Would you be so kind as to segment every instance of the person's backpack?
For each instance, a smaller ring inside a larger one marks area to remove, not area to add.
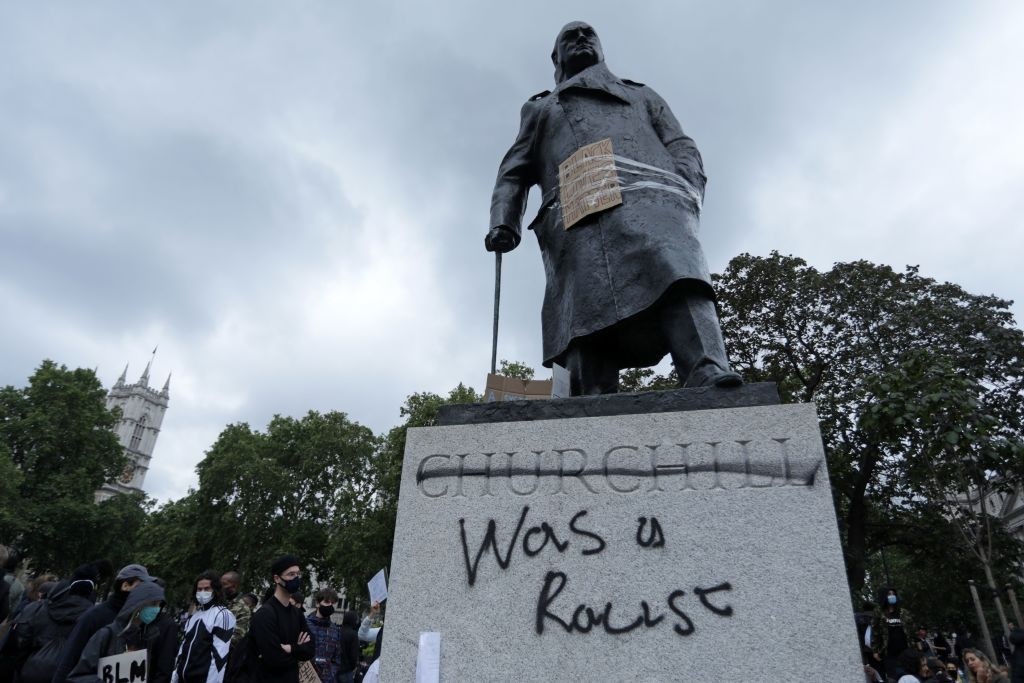
[[[50,683],[60,663],[67,640],[75,626],[75,622],[65,623],[58,622],[50,615],[48,603],[42,603],[31,619],[33,625],[30,642],[26,643],[27,657],[21,667],[19,679],[20,683]],[[40,642],[42,638],[49,638],[44,642]]]
[[[22,665],[19,679],[21,683],[49,683],[52,679],[60,661],[66,641],[66,634],[62,637],[54,638],[44,644],[37,650],[31,653]]]

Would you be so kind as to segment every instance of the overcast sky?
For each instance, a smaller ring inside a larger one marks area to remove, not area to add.
[[[706,256],[717,272],[737,253],[793,253],[826,270],[835,261],[865,259],[898,267],[919,263],[922,274],[960,284],[970,291],[1021,300],[1024,241],[1024,4],[1017,2],[532,2],[203,2],[2,3],[0,12],[0,384],[21,386],[45,357],[73,367],[96,367],[108,387],[128,361],[133,382],[159,343],[151,382],[159,387],[172,371],[171,399],[145,489],[160,501],[181,496],[196,482],[193,468],[227,423],[244,421],[261,430],[272,416],[339,409],[379,433],[397,424],[404,397],[416,391],[445,392],[460,381],[481,390],[490,358],[494,258],[482,248],[496,166],[517,132],[520,105],[554,83],[549,51],[562,24],[583,19],[597,28],[612,72],[650,85],[663,96],[702,151],[709,180],[701,232]],[[541,367],[540,310],[544,276],[536,243],[528,234],[520,248],[505,258],[500,356]]]

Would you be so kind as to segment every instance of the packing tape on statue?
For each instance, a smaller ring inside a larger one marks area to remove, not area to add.
[[[667,192],[682,197],[698,215],[702,209],[702,198],[694,185],[684,177],[666,170],[618,155],[607,154],[590,157],[588,166],[576,176],[584,183],[574,191],[586,204],[601,204],[607,197],[641,190]],[[557,211],[561,221],[563,205],[555,192],[550,192],[542,210]]]

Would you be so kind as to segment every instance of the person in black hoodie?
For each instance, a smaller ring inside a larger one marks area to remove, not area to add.
[[[101,658],[146,648],[147,655],[146,683],[169,683],[173,672],[177,645],[177,630],[175,622],[163,611],[165,596],[163,588],[154,582],[143,582],[130,592],[122,608],[111,623],[99,629],[88,641],[77,664],[68,677],[69,683],[101,683],[97,673],[98,662]]]
[[[71,579],[60,582],[50,591],[49,597],[31,604],[24,609],[18,620],[17,635],[19,641],[18,645],[25,658],[20,670],[19,680],[23,683],[50,683],[59,663],[66,642],[79,618],[93,606],[93,599],[98,573],[95,566],[90,564],[77,568]]]
[[[358,666],[360,653],[360,645],[358,637],[359,618],[356,612],[351,610],[345,612],[342,618],[340,643],[341,657],[338,679],[339,683],[353,683],[355,671]]]
[[[68,638],[53,677],[50,683],[66,683],[69,674],[79,661],[86,643],[98,630],[111,623],[125,604],[130,593],[141,584],[153,580],[144,566],[136,564],[131,564],[122,568],[116,575],[113,590],[107,600],[91,608],[81,617]]]

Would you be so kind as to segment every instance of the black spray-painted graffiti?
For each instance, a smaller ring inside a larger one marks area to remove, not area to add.
[[[607,548],[607,542],[598,532],[585,528],[586,510],[579,510],[567,521],[568,532],[560,532],[546,521],[527,527],[529,506],[523,506],[515,527],[506,543],[498,543],[498,523],[493,519],[488,521],[484,536],[475,553],[471,553],[465,518],[459,520],[459,532],[468,585],[472,587],[477,582],[481,561],[489,551],[500,569],[508,570],[519,550],[525,558],[533,558],[549,548],[559,554],[578,551],[583,556],[596,556]],[[542,635],[550,622],[568,633],[586,634],[599,627],[609,634],[624,634],[640,628],[655,628],[665,620],[666,614],[652,614],[652,607],[645,599],[640,602],[640,614],[628,621],[619,621],[612,600],[597,609],[581,603],[568,613],[556,601],[569,584],[569,577],[562,571],[549,571],[545,576],[537,601],[535,627],[537,633]],[[664,532],[656,517],[639,517],[635,537],[637,547],[643,549],[663,548],[666,543]],[[696,630],[696,624],[683,608],[686,591],[676,588],[666,598],[667,607],[677,619],[672,629],[680,636],[691,636]],[[734,608],[728,604],[721,606],[712,603],[708,596],[719,592],[732,590],[731,582],[725,581],[709,587],[694,586],[692,590],[702,607],[718,617],[732,617]]]
[[[662,622],[666,615],[660,614],[652,618],[650,605],[645,599],[640,602],[642,613],[630,622],[617,626],[612,623],[613,603],[609,600],[599,612],[584,604],[580,604],[573,610],[571,619],[566,621],[551,611],[552,604],[568,583],[568,576],[563,572],[549,571],[545,577],[537,605],[535,628],[538,634],[544,634],[546,621],[552,621],[569,633],[588,633],[595,627],[600,626],[609,634],[623,634],[642,627],[653,628]],[[678,603],[687,593],[682,590],[674,590],[667,598],[668,607],[682,623],[673,624],[673,630],[681,636],[690,636],[697,630],[694,622]],[[732,587],[728,581],[709,588],[694,587],[694,592],[706,609],[721,617],[732,617],[733,611],[732,606],[717,607],[708,600],[707,595],[721,591],[729,591]]]
[[[639,546],[656,548],[660,547],[664,547],[665,543],[663,532],[657,519],[652,517],[650,521],[651,526],[649,535],[645,538],[643,535],[644,529],[648,521],[646,517],[640,517],[638,520],[638,525],[636,533],[636,541]]]

